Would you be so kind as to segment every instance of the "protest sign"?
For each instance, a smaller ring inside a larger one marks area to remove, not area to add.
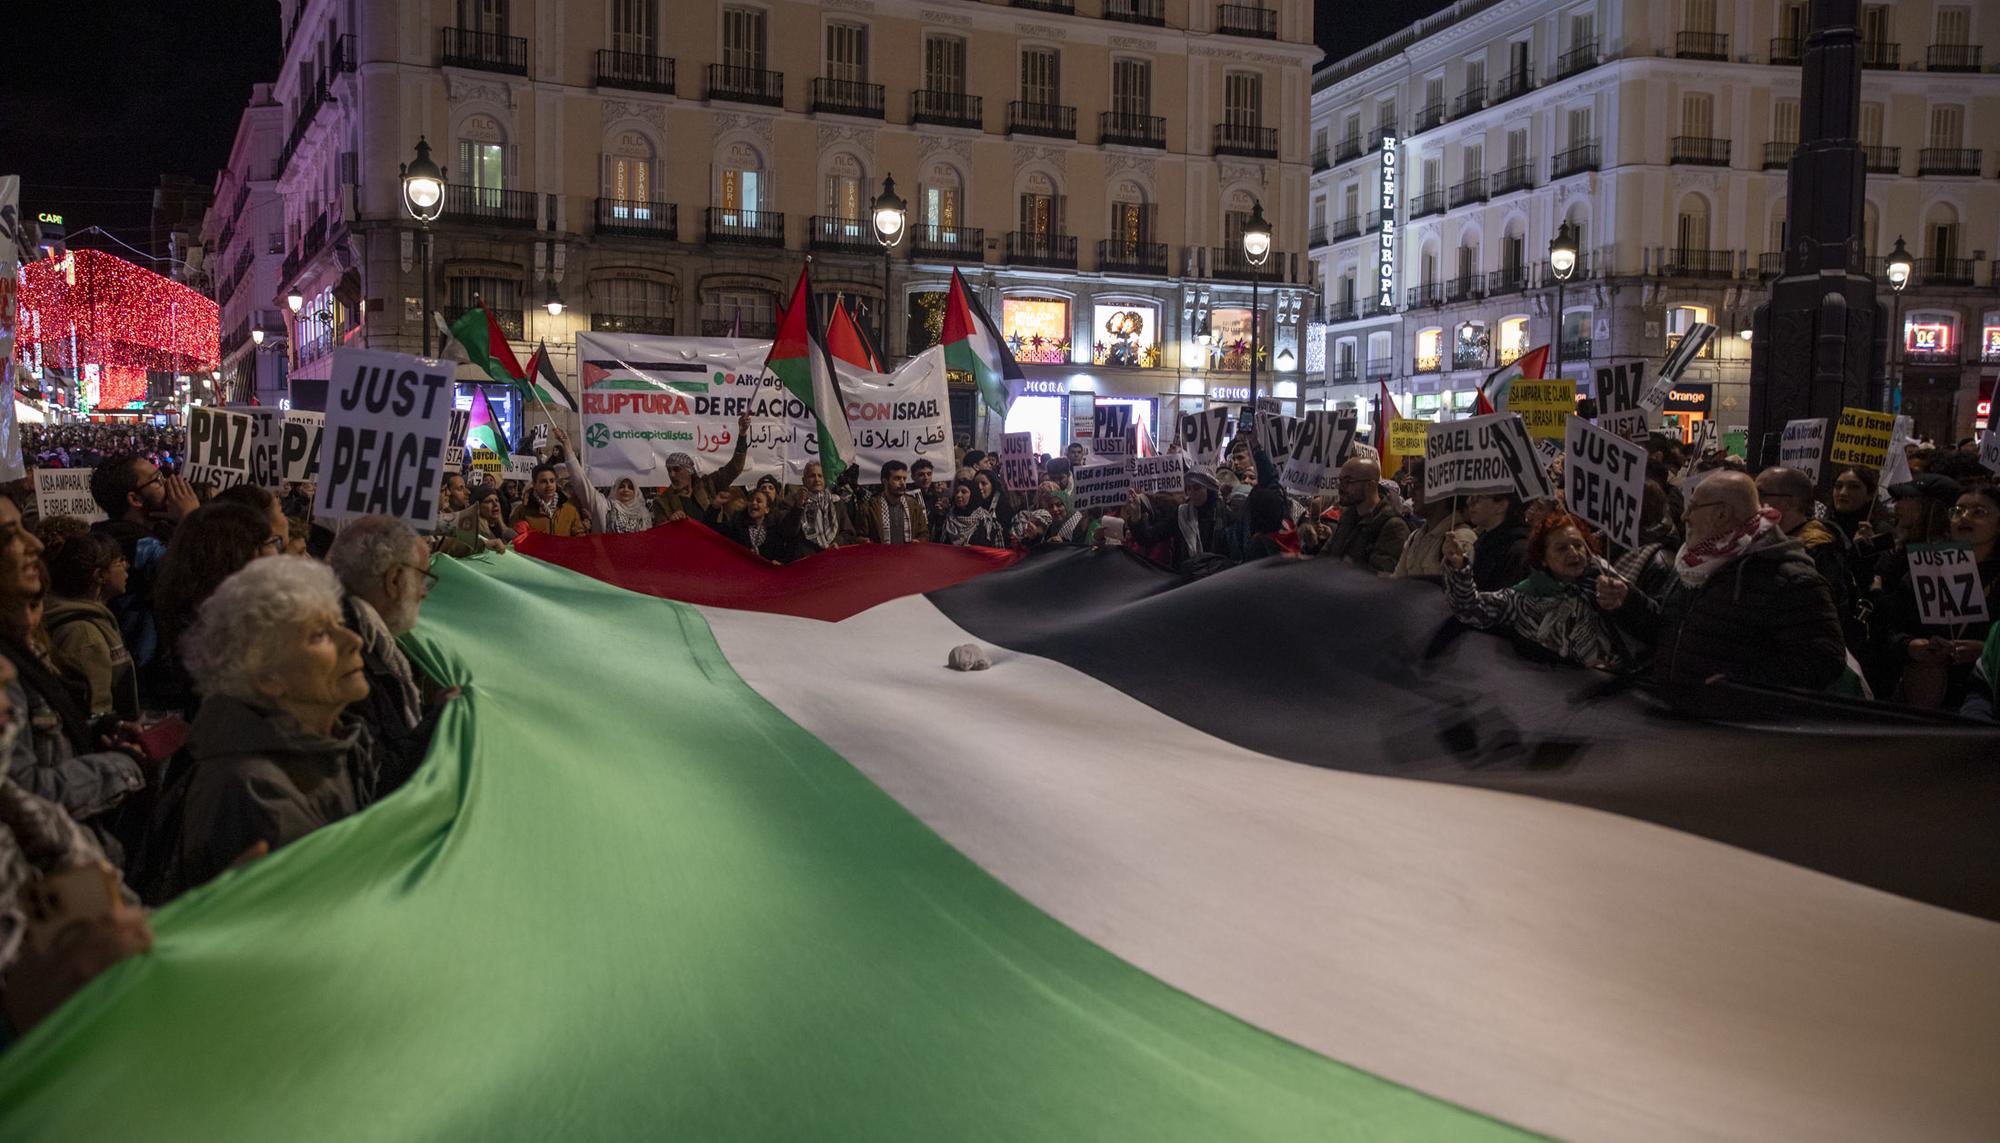
[[[1506,411],[1519,414],[1530,437],[1560,442],[1564,439],[1566,421],[1576,410],[1575,383],[1569,380],[1520,378],[1513,381],[1507,392]]]
[[[227,411],[244,414],[252,419],[252,432],[250,446],[250,483],[269,489],[281,489],[284,482],[281,463],[282,427],[283,411],[274,407],[245,405],[230,405],[222,407]]]
[[[1220,460],[1222,446],[1228,434],[1231,419],[1228,410],[1218,408],[1195,412],[1185,412],[1178,414],[1176,429],[1182,452],[1196,465],[1211,466]]]
[[[733,458],[740,414],[753,417],[740,484],[751,484],[767,473],[790,485],[801,482],[805,462],[819,459],[817,425],[807,407],[764,368],[771,343],[736,339],[633,335],[581,330],[577,335],[583,458],[594,475],[608,480],[629,475],[642,484],[665,484],[667,458],[678,452],[692,457],[701,473],[712,473]]]
[[[1355,432],[1356,414],[1353,410],[1314,410],[1297,419],[1297,431],[1291,442],[1289,456],[1281,466],[1280,483],[1285,490],[1301,496],[1333,495],[1338,493],[1337,481],[1340,467],[1348,458]]]
[[[463,472],[466,462],[466,451],[465,444],[470,425],[470,411],[454,409],[451,413],[447,433],[447,444],[444,462],[447,472]]]
[[[213,484],[219,489],[249,482],[251,445],[254,429],[252,418],[245,414],[211,407],[195,406],[188,410],[187,462],[180,473],[192,484]]]
[[[315,516],[336,521],[367,515],[392,515],[426,532],[436,521],[454,405],[453,365],[385,351],[339,348],[334,351],[321,449],[321,475],[315,500]]]
[[[1269,416],[1276,417],[1285,415],[1285,403],[1282,399],[1270,396],[1259,396],[1255,403],[1256,415],[1261,416]]]
[[[1090,440],[1094,437],[1095,421],[1095,393],[1086,391],[1072,391],[1068,396],[1069,404],[1072,443],[1084,444],[1088,452]]]
[[[324,423],[324,413],[308,411],[289,411],[284,414],[281,433],[280,466],[283,479],[288,482],[316,481],[318,477],[320,449]]]
[[[1425,499],[1432,502],[1451,495],[1491,495],[1512,493],[1525,499],[1552,498],[1553,492],[1539,458],[1517,414],[1499,413],[1472,417],[1429,427],[1425,444]]]
[[[1896,418],[1889,414],[1849,407],[1843,409],[1826,452],[1826,461],[1837,467],[1852,465],[1880,470],[1886,465]]]
[[[1989,471],[2000,475],[2000,429],[1987,429],[1980,439],[1978,456],[1979,462]]]
[[[36,508],[40,519],[45,520],[65,516],[91,523],[106,520],[106,515],[90,495],[90,480],[94,470],[87,468],[38,468],[33,469]]]
[[[1093,436],[1090,443],[1093,455],[1104,457],[1124,457],[1132,455],[1134,451],[1132,447],[1133,407],[1127,404],[1094,405],[1093,418]]]
[[[1084,465],[1072,472],[1074,507],[1079,510],[1094,508],[1119,508],[1126,502],[1131,485],[1131,480],[1127,465],[1121,462]]]
[[[1878,489],[1883,489],[1912,480],[1907,447],[1913,427],[1913,421],[1908,415],[1897,415],[1892,427],[1886,460],[1878,480]]]
[[[1596,376],[1599,405],[1598,427],[1636,441],[1644,441],[1648,431],[1648,412],[1643,403],[1646,387],[1645,377],[1646,363],[1641,360],[1596,369]]]
[[[1645,447],[1572,415],[1567,421],[1564,454],[1564,498],[1572,513],[1604,532],[1614,542],[1626,548],[1639,547],[1640,521],[1648,456]]]
[[[1396,418],[1389,421],[1388,426],[1389,451],[1405,462],[1409,459],[1423,456],[1430,422],[1424,420]]]
[[[1038,487],[1036,465],[1033,450],[1033,434],[1029,432],[1010,432],[1003,435],[1001,454],[1001,463],[1005,487],[1010,491],[1032,491]]]
[[[1985,594],[1974,552],[1967,543],[1915,543],[1908,545],[1909,576],[1923,626],[1950,627],[1987,621],[1988,617]]]
[[[916,356],[891,373],[878,373],[835,360],[835,373],[857,454],[849,460],[859,465],[865,478],[872,478],[889,459],[911,463],[924,457],[933,460],[939,472],[948,476],[952,461],[946,364],[942,347],[934,347]]]
[[[491,475],[498,478],[504,473],[507,459],[500,454],[486,448],[473,448],[471,458],[471,465],[474,472]]]
[[[1717,327],[1708,323],[1697,322],[1693,324],[1669,352],[1652,382],[1643,392],[1640,403],[1649,413],[1657,415],[1664,407],[1669,390],[1717,331]]]
[[[502,476],[502,480],[528,481],[532,479],[534,469],[539,462],[533,454],[513,454],[506,459],[506,465]]]
[[[1275,464],[1281,465],[1291,456],[1299,429],[1299,419],[1279,414],[1272,414],[1258,411],[1254,424],[1254,439]]]
[[[531,452],[538,452],[549,448],[550,427],[546,422],[534,426],[530,432],[528,446]]]
[[[1133,459],[1128,464],[1130,487],[1147,494],[1180,492],[1184,489],[1188,464],[1186,457],[1180,454],[1167,454]]]
[[[1780,441],[1778,465],[1804,471],[1814,482],[1818,482],[1825,453],[1827,418],[1790,420],[1785,424]]]

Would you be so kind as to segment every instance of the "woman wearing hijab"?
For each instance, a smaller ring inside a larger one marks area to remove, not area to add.
[[[992,513],[999,522],[1004,531],[1012,532],[1015,508],[1007,494],[991,471],[978,468],[973,475],[978,503]]]
[[[615,483],[605,513],[607,531],[613,533],[631,533],[645,531],[653,526],[651,511],[638,489],[634,480],[629,477],[621,477]]]
[[[977,484],[971,480],[961,479],[954,482],[950,511],[944,518],[943,538],[954,546],[1005,547],[1000,523],[992,510],[981,503]]]

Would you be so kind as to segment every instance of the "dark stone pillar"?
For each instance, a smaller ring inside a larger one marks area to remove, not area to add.
[[[1812,0],[1804,56],[1799,149],[1789,164],[1787,245],[1782,273],[1754,317],[1748,445],[1753,463],[1766,464],[1776,457],[1774,444],[1767,456],[1764,442],[1774,442],[1788,420],[1811,417],[1837,419],[1844,406],[1879,407],[1883,356],[1878,344],[1887,327],[1863,241],[1865,163],[1858,139],[1861,81],[1857,0]]]

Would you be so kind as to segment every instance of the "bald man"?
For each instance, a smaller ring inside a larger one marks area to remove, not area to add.
[[[1340,513],[1339,522],[1321,555],[1386,574],[1393,573],[1409,535],[1409,525],[1391,510],[1382,494],[1379,462],[1369,457],[1354,457],[1341,466],[1337,480],[1337,490]]]
[[[1717,471],[1698,485],[1684,514],[1688,540],[1674,562],[1675,579],[1660,600],[1649,599],[1613,575],[1599,578],[1599,603],[1623,625],[1656,647],[1655,679],[1664,686],[1687,686],[1722,680],[1822,691],[1842,677],[1846,650],[1830,588],[1798,541],[1783,535],[1777,510],[1763,507],[1756,482],[1743,472]]]

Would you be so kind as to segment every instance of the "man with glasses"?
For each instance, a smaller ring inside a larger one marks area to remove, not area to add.
[[[1339,521],[1321,555],[1385,574],[1393,573],[1410,535],[1409,525],[1392,511],[1382,494],[1379,461],[1361,455],[1344,462],[1337,477],[1337,496],[1340,507]]]
[[[1743,472],[1718,469],[1699,484],[1683,516],[1688,539],[1674,560],[1675,578],[1660,600],[1650,599],[1613,574],[1598,578],[1598,603],[1638,637],[1656,647],[1655,679],[1665,686],[1695,686],[1725,680],[1821,691],[1842,678],[1847,654],[1830,590],[1799,542],[1782,534],[1778,510],[1762,505],[1756,482]]]
[[[434,725],[437,703],[427,711],[422,683],[395,640],[415,628],[422,602],[438,579],[430,570],[430,543],[399,518],[372,515],[345,524],[326,557],[344,589],[343,618],[346,626],[362,639],[361,656],[370,691],[367,699],[353,708],[372,732],[380,771],[378,797],[400,786],[421,763]]]
[[[1779,513],[1778,527],[1784,535],[1799,542],[1827,583],[1850,645],[1858,645],[1866,636],[1854,615],[1855,590],[1846,545],[1840,532],[1814,516],[1814,482],[1803,470],[1774,465],[1757,474],[1756,483],[1761,503]]]
[[[127,452],[106,458],[92,470],[90,494],[107,518],[92,525],[92,530],[118,542],[129,565],[127,589],[108,605],[119,626],[126,647],[137,668],[144,668],[158,655],[159,644],[152,612],[153,586],[173,528],[200,504],[188,481],[163,471],[142,455]]]

